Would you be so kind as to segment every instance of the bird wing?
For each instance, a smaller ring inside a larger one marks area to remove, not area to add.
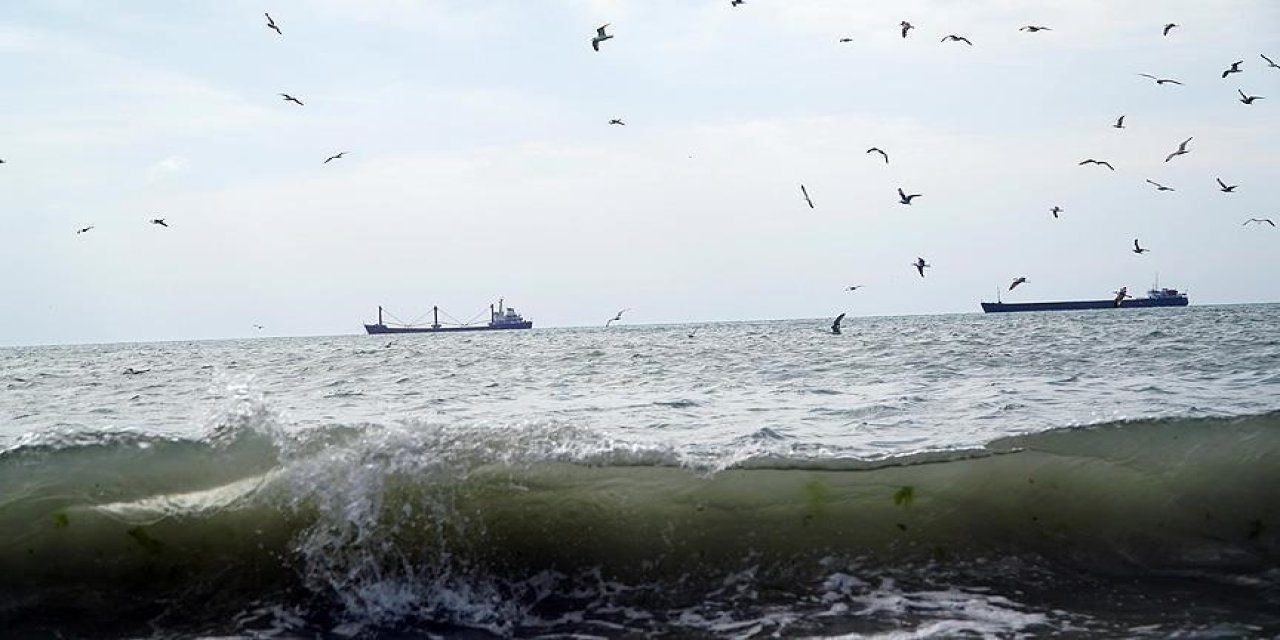
[[[1108,162],[1102,161],[1096,162],[1096,164],[1099,164],[1105,166],[1109,169],[1114,171],[1114,167]]]
[[[1137,74],[1137,75],[1155,80],[1159,80],[1160,79],[1155,76],[1150,74],[1142,73]]]
[[[1225,189],[1227,186],[1220,178],[1216,178],[1217,181],[1220,186]]]

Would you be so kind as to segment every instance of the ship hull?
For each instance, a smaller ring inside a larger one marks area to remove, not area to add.
[[[487,326],[415,327],[393,327],[382,324],[364,324],[367,334],[395,334],[418,333],[443,333],[489,331],[512,330],[531,329],[533,325],[532,321],[506,324],[499,326]]]
[[[1190,303],[1186,297],[1174,298],[1149,298],[1127,299],[1118,304],[1113,300],[1064,301],[1025,303],[992,303],[984,302],[980,303],[984,312],[989,313],[1023,312],[1038,311],[1061,311],[1122,308],[1120,309],[1163,307],[1177,307],[1186,306]]]

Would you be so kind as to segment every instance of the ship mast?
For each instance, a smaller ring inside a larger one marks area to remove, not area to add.
[[[441,326],[438,321],[438,306],[433,305],[433,321],[432,328],[437,329]]]
[[[380,305],[378,307],[378,325],[383,325],[383,319],[382,315],[383,311],[383,307]]]

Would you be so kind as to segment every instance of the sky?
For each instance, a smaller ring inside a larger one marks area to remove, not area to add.
[[[1270,0],[915,0],[869,3],[803,0],[552,0],[6,0],[0,6],[0,272],[0,346],[361,333],[381,305],[402,322],[420,319],[435,304],[458,321],[471,321],[501,296],[539,327],[600,325],[626,307],[625,324],[816,318],[979,312],[979,300],[1025,301],[1106,298],[1121,285],[1142,292],[1154,281],[1190,292],[1192,304],[1280,302],[1280,230],[1243,221],[1280,215],[1280,73],[1259,56],[1280,60],[1280,4]],[[613,37],[593,52],[590,37],[606,22]],[[897,188],[922,195],[909,206],[898,204]],[[1158,85],[1138,73],[1178,79],[1184,85]],[[1076,164],[1087,157],[1109,161],[1116,170]],[[922,279],[911,264],[919,256],[933,265]],[[1188,136],[1190,153],[1163,161]],[[1267,98],[1242,105],[1236,90]],[[939,42],[947,34],[964,35],[974,43]],[[1243,73],[1220,77],[1238,59]],[[1220,193],[1216,177],[1239,189]],[[267,29],[268,11],[284,35]],[[1133,254],[1134,237],[1151,252]],[[902,39],[902,19],[917,27]],[[1158,192],[1148,178],[1177,190]]]

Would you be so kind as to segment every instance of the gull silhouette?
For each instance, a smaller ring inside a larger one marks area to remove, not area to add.
[[[805,186],[801,183],[800,187],[803,196],[808,205],[811,209],[815,208],[815,207],[809,195]]]
[[[1278,226],[1271,219],[1267,218],[1261,219],[1255,218],[1251,218],[1244,222],[1242,226],[1247,225],[1251,223],[1265,223],[1273,227]]]
[[[872,147],[865,152],[869,154],[872,153],[879,153],[884,159],[885,163],[889,163],[889,158],[886,152],[882,150],[877,147]]]
[[[1240,65],[1244,62],[1242,60],[1234,62],[1230,66],[1230,67],[1222,72],[1221,77],[1225,78],[1229,75],[1235,73],[1241,73]]]
[[[1162,85],[1167,83],[1172,84],[1183,85],[1183,83],[1179,81],[1174,79],[1170,79],[1160,78],[1156,76],[1149,74],[1143,73],[1136,74],[1143,77],[1149,78],[1155,81],[1157,85]]]
[[[1233,193],[1238,186],[1239,185],[1228,185],[1223,182],[1220,178],[1216,178],[1218,184],[1219,184],[1221,192],[1229,193]]]
[[[1261,96],[1247,96],[1243,91],[1238,89],[1241,97],[1240,102],[1241,102],[1247,105],[1252,104],[1256,100],[1265,98]]]
[[[1030,33],[1035,33],[1041,31],[1047,30],[1051,30],[1050,28],[1042,26],[1028,25],[1018,29],[1021,31],[1026,31]]]
[[[1014,279],[1009,287],[1009,290],[1012,291],[1015,287],[1028,281],[1026,277],[1019,277]]]
[[[333,160],[343,158],[346,152],[340,152],[336,154],[327,158],[323,163],[326,164]]]
[[[168,228],[168,226],[164,219],[160,218],[155,219],[151,219],[149,222],[152,224]]]
[[[1125,115],[1121,115],[1117,120],[1112,126],[1118,129],[1123,129],[1124,125]]]
[[[608,124],[613,125],[618,125],[625,126],[625,122],[620,119],[613,119],[609,120]]]
[[[78,229],[76,232],[77,235],[88,232],[94,228],[94,227],[95,226],[91,225]]]
[[[279,94],[284,101],[288,101],[296,103],[300,106],[304,106],[304,103],[298,99],[288,94],[284,93]]]
[[[1082,161],[1078,163],[1078,166],[1089,164],[1102,165],[1113,171],[1115,170],[1113,166],[1108,162],[1104,161],[1098,161],[1090,158]]]
[[[613,36],[606,33],[606,28],[611,24],[607,23],[601,26],[597,30],[597,35],[593,37],[591,42],[594,50],[599,51],[600,43],[606,40],[613,38]]]
[[[918,257],[916,261],[911,265],[916,268],[919,273],[920,277],[924,278],[924,269],[931,267],[922,257]]]
[[[1151,180],[1147,178],[1146,182],[1155,186],[1158,191],[1175,191],[1175,189],[1161,184]]]
[[[1060,207],[1055,205],[1050,211],[1055,219],[1059,218],[1059,214],[1064,210]]]
[[[1134,240],[1134,248],[1131,250],[1136,254],[1141,254],[1149,251],[1149,249],[1143,248],[1139,246],[1139,242],[1136,237]]]
[[[1280,68],[1280,64],[1277,64],[1264,54],[1260,54],[1261,58],[1268,63],[1268,68]]]
[[[1167,23],[1163,28],[1162,35],[1166,36],[1169,34],[1170,30],[1176,27],[1179,27],[1180,25],[1173,23]]]
[[[956,42],[963,42],[972,47],[972,42],[965,37],[952,34],[946,36],[941,39],[941,42],[953,41]]]
[[[606,322],[605,327],[608,328],[612,322],[617,321],[621,321],[623,313],[629,310],[629,308],[618,311],[614,317]]]
[[[903,188],[898,188],[898,192],[900,199],[900,203],[906,205],[911,205],[914,198],[923,196],[920,194],[907,194],[901,189]]]
[[[282,32],[268,13],[263,13],[266,17],[267,21],[267,27],[277,32],[278,35],[283,35]]]
[[[1179,145],[1178,149],[1171,153],[1166,157],[1165,162],[1169,162],[1173,158],[1177,156],[1189,153],[1188,149],[1186,148],[1187,144],[1194,138],[1190,137],[1185,140]]]

